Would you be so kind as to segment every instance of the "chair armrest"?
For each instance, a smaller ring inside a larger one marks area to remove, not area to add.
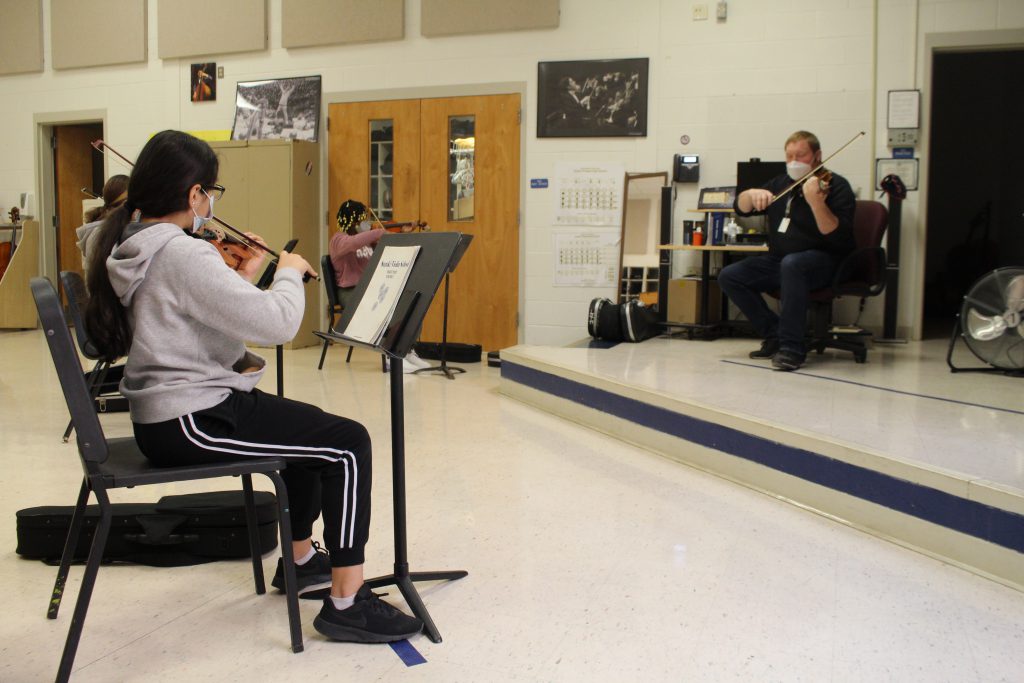
[[[859,248],[849,254],[839,265],[833,278],[832,289],[839,296],[846,294],[861,296],[876,296],[884,290],[885,284],[886,257],[884,249],[880,247]]]

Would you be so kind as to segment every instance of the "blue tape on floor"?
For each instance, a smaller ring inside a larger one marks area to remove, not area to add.
[[[426,663],[426,660],[408,640],[400,641],[388,643],[392,649],[399,657],[407,667],[413,666]]]

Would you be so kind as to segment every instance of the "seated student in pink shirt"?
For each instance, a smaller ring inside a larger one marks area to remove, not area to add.
[[[337,300],[344,308],[350,304],[352,293],[372,256],[374,247],[387,231],[382,228],[371,228],[371,224],[366,218],[367,209],[365,205],[350,198],[342,203],[337,213],[337,222],[339,229],[329,240],[329,254],[335,271]],[[417,356],[413,350],[406,356],[404,368],[409,372],[430,366]],[[412,230],[411,226],[401,228],[404,233]]]

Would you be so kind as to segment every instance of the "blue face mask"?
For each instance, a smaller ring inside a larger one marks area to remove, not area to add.
[[[213,218],[214,198],[207,194],[205,190],[201,190],[208,198],[210,203],[208,216],[204,217],[197,214],[193,205],[193,212],[194,214],[192,232],[196,233],[206,225]]]

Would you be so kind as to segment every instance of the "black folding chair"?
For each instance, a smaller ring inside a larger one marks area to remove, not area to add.
[[[95,362],[93,369],[86,374],[87,387],[99,412],[121,412],[127,410],[127,401],[120,395],[116,385],[123,373],[123,365],[115,366],[101,357],[98,351],[91,341],[85,328],[83,312],[88,303],[88,293],[82,276],[73,271],[61,271],[60,279],[75,330],[75,335],[81,353],[87,358]],[[67,442],[73,429],[73,423],[69,420],[62,441]]]
[[[256,593],[266,593],[261,557],[251,475],[255,473],[264,474],[273,482],[278,500],[280,537],[285,573],[286,596],[292,650],[297,653],[304,649],[300,624],[287,491],[279,472],[286,464],[280,458],[262,458],[243,461],[180,467],[159,468],[152,466],[139,449],[133,438],[106,439],[93,404],[56,290],[46,278],[31,279],[31,288],[43,329],[77,436],[78,450],[84,475],[47,613],[47,618],[56,619],[64,591],[71,560],[74,556],[90,491],[96,496],[100,511],[81,586],[57,676],[57,682],[69,679],[104,549],[110,531],[112,514],[108,491],[113,489],[237,475],[242,477]]]
[[[324,283],[327,300],[328,332],[333,331],[335,325],[339,320],[344,308],[337,298],[336,281],[336,273],[329,255],[323,255],[321,259],[321,277]],[[334,343],[336,343],[324,337],[321,355],[318,366],[318,370],[322,370],[328,347]],[[346,363],[350,362],[354,346],[349,346],[346,356]],[[386,357],[382,354],[382,372],[387,372]]]

